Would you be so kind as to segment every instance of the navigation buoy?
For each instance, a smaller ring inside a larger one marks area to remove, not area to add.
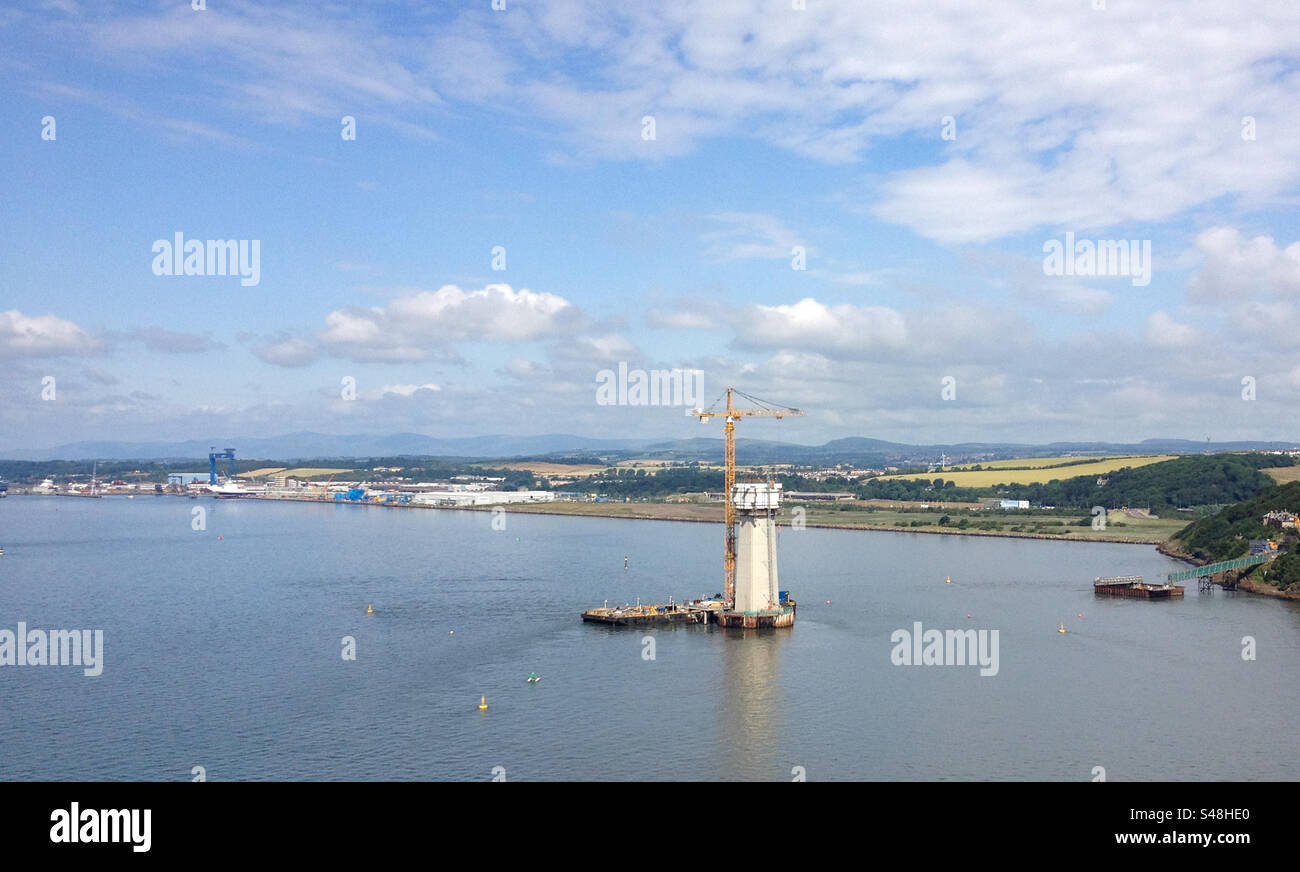
[[[535,673],[531,673],[527,680],[528,683],[535,684],[540,682],[540,677]]]
[[[1080,619],[1084,618],[1083,617],[1082,613],[1078,613],[1077,616]]]
[[[967,619],[971,619],[972,615],[968,613],[966,616]]]
[[[488,706],[486,702],[485,695],[482,695],[480,703],[477,708],[481,711],[484,711],[488,709]]]
[[[949,575],[946,579],[945,583],[947,584],[951,584],[952,582],[951,578]]]
[[[827,605],[829,605],[831,604],[831,600],[828,599],[826,602]]]
[[[1058,626],[1058,633],[1063,634],[1067,632],[1063,622]]]
[[[368,604],[366,613],[369,615],[375,613],[371,604]]]
[[[454,635],[454,630],[450,630],[449,633],[449,635]]]
[[[224,536],[223,535],[219,535],[218,537],[219,541],[223,541],[224,540]]]

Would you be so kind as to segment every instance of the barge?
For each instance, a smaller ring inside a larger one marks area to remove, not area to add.
[[[639,626],[684,623],[707,623],[709,613],[706,609],[670,602],[665,604],[626,605],[622,607],[602,607],[590,609],[581,613],[583,622],[602,623],[617,626]]]
[[[1146,584],[1141,576],[1127,576],[1122,577],[1096,578],[1094,582],[1094,593],[1099,596],[1154,599],[1175,599],[1184,597],[1185,588],[1171,583],[1163,584]]]
[[[625,605],[621,607],[604,606],[581,612],[583,622],[600,623],[617,626],[636,626],[687,623],[706,624],[713,623],[725,627],[747,628],[790,627],[794,623],[796,604],[783,590],[780,605],[769,609],[753,611],[738,611],[727,607],[727,603],[717,598],[693,600],[684,603],[648,604]]]

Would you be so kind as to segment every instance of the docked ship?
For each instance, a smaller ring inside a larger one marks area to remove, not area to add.
[[[208,486],[210,492],[214,494],[218,499],[230,499],[262,495],[266,493],[266,487],[256,487],[246,488],[233,479],[227,478],[220,484]]]

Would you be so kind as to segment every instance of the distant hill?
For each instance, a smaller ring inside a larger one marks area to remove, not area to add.
[[[517,436],[500,434],[442,439],[413,433],[335,435],[300,432],[267,438],[228,436],[178,442],[83,441],[48,448],[0,451],[0,459],[34,461],[61,460],[205,460],[210,449],[232,446],[241,459],[299,460],[413,456],[474,459],[600,457],[609,460],[644,458],[712,462],[722,458],[721,436],[680,439],[601,439],[568,434]],[[1210,443],[1173,439],[1153,439],[1134,444],[1082,442],[1061,442],[1039,445],[1008,443],[963,443],[932,445],[913,445],[863,437],[844,437],[817,446],[744,438],[737,439],[737,458],[743,464],[795,463],[825,465],[848,464],[861,467],[936,463],[943,454],[949,463],[977,462],[1018,457],[1044,457],[1077,454],[1191,454],[1226,451],[1297,449],[1300,444],[1275,442],[1232,442]]]
[[[330,435],[311,432],[298,432],[270,438],[223,437],[181,442],[81,442],[62,445],[47,449],[0,451],[0,460],[163,460],[206,459],[210,450],[233,446],[239,458],[261,458],[287,460],[326,457],[424,456],[486,458],[573,451],[633,450],[649,440],[605,440],[562,434],[517,437],[502,435],[450,438],[437,438],[411,433],[387,435]]]

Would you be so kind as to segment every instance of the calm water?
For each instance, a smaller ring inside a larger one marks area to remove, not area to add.
[[[1147,547],[854,531],[781,531],[781,582],[801,602],[794,630],[738,632],[694,626],[654,631],[656,658],[643,660],[642,632],[583,625],[577,613],[593,604],[713,594],[720,586],[721,527],[713,525],[514,515],[496,532],[487,513],[140,497],[91,500],[10,497],[0,504],[0,627],[103,628],[106,666],[96,679],[75,668],[0,667],[0,779],[185,780],[201,764],[211,780],[488,779],[499,765],[510,779],[787,779],[802,765],[809,779],[1091,779],[1092,766],[1105,766],[1108,780],[1298,779],[1300,766],[1287,740],[1300,713],[1300,608],[1291,603],[1219,591],[1169,603],[1093,599],[1091,579],[1104,574],[1160,575],[1180,566]],[[889,634],[916,621],[929,627],[999,629],[1000,674],[982,678],[975,667],[894,667]],[[1257,639],[1258,660],[1242,661],[1241,638]],[[191,530],[193,507],[207,509],[207,532]],[[345,634],[356,638],[357,661],[340,657]]]

